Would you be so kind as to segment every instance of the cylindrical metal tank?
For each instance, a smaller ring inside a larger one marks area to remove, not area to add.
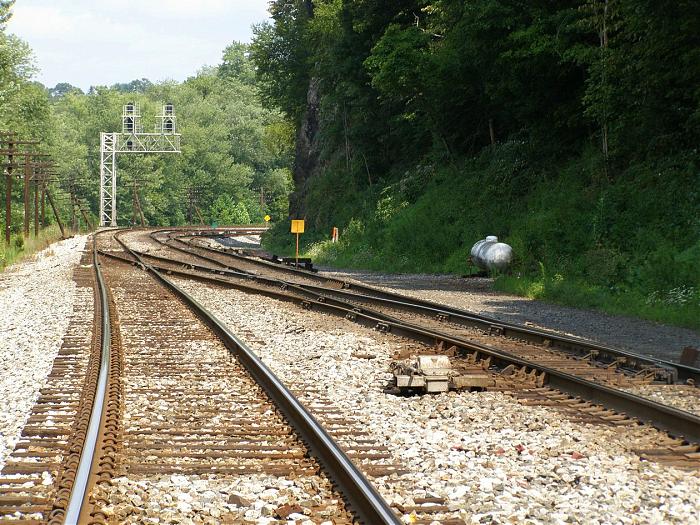
[[[487,236],[486,238],[475,243],[471,250],[471,261],[478,267],[484,270],[497,271],[505,271],[511,264],[513,257],[513,251],[511,246],[507,244],[499,242],[497,236]]]

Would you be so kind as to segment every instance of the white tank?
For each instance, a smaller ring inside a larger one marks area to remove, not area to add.
[[[499,242],[497,236],[487,236],[486,238],[475,243],[471,250],[471,261],[478,267],[484,270],[497,271],[505,271],[511,264],[513,257],[513,251],[511,246],[507,244]]]

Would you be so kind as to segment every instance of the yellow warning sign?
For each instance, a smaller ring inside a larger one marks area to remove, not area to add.
[[[269,222],[271,219],[272,218],[268,215],[266,215],[265,214],[264,219],[265,222]]]
[[[291,233],[304,233],[304,220],[292,220],[291,223]]]

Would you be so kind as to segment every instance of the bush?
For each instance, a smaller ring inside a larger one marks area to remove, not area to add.
[[[700,191],[700,175],[692,162],[679,158],[664,161],[663,166],[646,162],[630,165],[609,181],[601,176],[601,162],[596,152],[587,151],[574,158],[545,165],[529,160],[531,153],[521,143],[508,143],[490,148],[476,158],[407,171],[397,175],[398,181],[377,189],[363,205],[351,208],[358,198],[350,184],[343,190],[335,184],[333,192],[347,192],[347,197],[329,196],[303,240],[309,254],[319,262],[345,267],[404,272],[447,272],[461,275],[471,271],[467,261],[472,244],[486,235],[495,235],[513,246],[515,258],[511,276],[498,277],[498,288],[539,299],[624,313],[700,328],[700,315],[694,298],[700,288]],[[327,243],[325,231],[345,217],[338,244]],[[319,181],[312,191],[329,189],[330,181]],[[334,213],[331,205],[340,202],[342,210]]]

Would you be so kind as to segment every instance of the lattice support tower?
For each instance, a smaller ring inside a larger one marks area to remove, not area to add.
[[[177,131],[173,104],[169,103],[163,105],[161,114],[156,117],[155,133],[144,133],[141,121],[139,106],[134,103],[129,103],[123,106],[122,123],[122,133],[116,133],[100,132],[100,226],[117,226],[117,162],[119,154],[180,153],[180,135]]]

